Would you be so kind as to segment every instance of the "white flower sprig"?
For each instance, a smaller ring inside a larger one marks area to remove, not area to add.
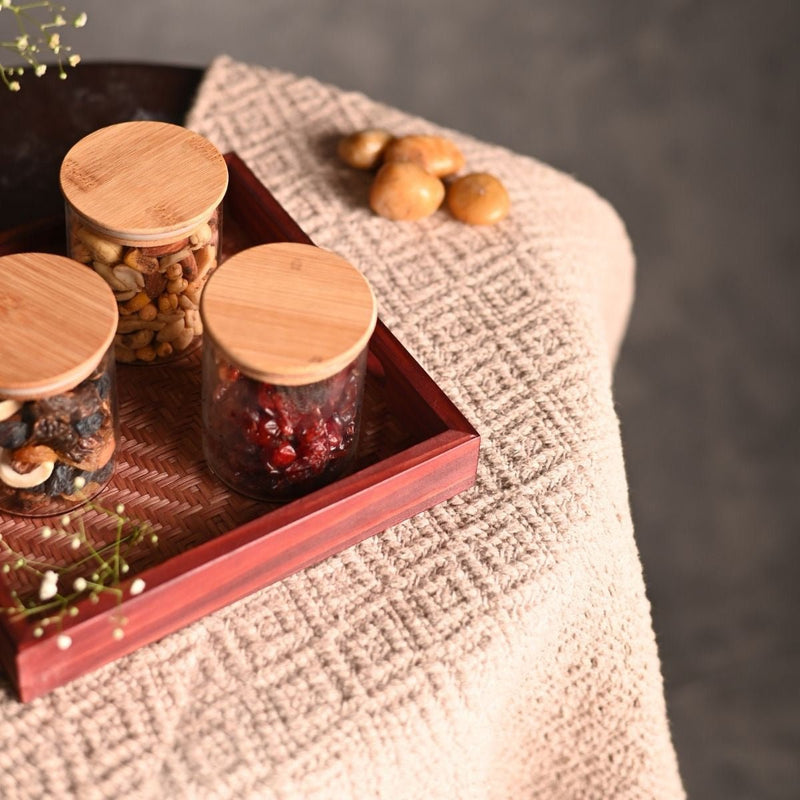
[[[39,584],[35,594],[21,598],[16,591],[11,591],[12,607],[0,607],[0,612],[17,619],[30,618],[35,620],[33,635],[39,639],[50,630],[55,630],[57,646],[62,649],[70,647],[73,639],[63,631],[64,619],[80,614],[79,601],[88,598],[90,602],[98,602],[101,594],[112,594],[119,607],[125,597],[121,585],[130,569],[127,556],[135,546],[144,541],[156,546],[159,539],[148,522],[137,521],[125,515],[124,505],[118,504],[113,510],[87,500],[79,509],[62,517],[55,528],[44,526],[39,534],[44,541],[55,536],[68,538],[70,547],[79,552],[76,560],[65,565],[52,564],[39,559],[31,559],[9,545],[0,534],[0,557],[5,556],[1,569],[6,574],[19,570],[34,575]],[[113,521],[115,533],[112,542],[101,547],[95,547],[88,538],[82,515],[89,509],[107,516]],[[123,639],[126,619],[119,612],[112,617],[113,626],[112,635],[114,639]],[[143,578],[135,578],[126,589],[130,596],[141,594],[146,587]],[[78,492],[84,488],[85,480],[79,477],[75,481],[75,488]]]
[[[70,25],[75,28],[83,28],[87,21],[87,14],[80,13],[69,21],[63,16],[67,13],[66,6],[46,0],[34,0],[24,3],[14,3],[9,0],[0,0],[0,24],[7,18],[14,20],[12,39],[0,41],[0,49],[11,52],[32,70],[35,76],[40,77],[46,73],[47,65],[40,60],[51,55],[56,59],[59,78],[67,79],[66,67],[76,67],[80,61],[80,55],[73,53],[71,47],[62,42],[59,29]],[[19,91],[21,87],[20,79],[27,69],[24,65],[7,66],[0,60],[0,79],[9,91]]]

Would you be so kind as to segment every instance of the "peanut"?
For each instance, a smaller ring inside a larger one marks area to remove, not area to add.
[[[156,346],[155,350],[157,358],[167,358],[173,354],[174,350],[173,345],[169,342],[159,342]]]
[[[161,313],[168,313],[178,307],[178,300],[177,295],[170,293],[160,294],[158,298],[158,308]]]
[[[141,320],[148,321],[154,320],[156,317],[158,312],[156,307],[151,301],[139,310],[138,315]]]
[[[141,329],[134,333],[126,335],[123,339],[123,345],[135,351],[148,345],[151,343],[155,335],[154,331],[145,329]]]
[[[126,302],[120,310],[131,314],[139,311],[149,304],[150,299],[146,293],[142,291]]]
[[[152,345],[148,345],[134,351],[136,359],[146,362],[150,362],[156,359],[156,351]]]
[[[180,294],[183,292],[188,284],[187,280],[183,278],[175,278],[167,283],[166,288],[169,293]]]
[[[132,363],[136,361],[136,354],[128,348],[120,344],[115,344],[115,359],[121,363]]]
[[[370,190],[369,201],[370,206],[375,213],[393,220],[404,221],[414,221],[430,215],[438,209],[445,195],[445,187],[440,179],[428,173],[418,165],[410,162],[393,162],[384,164],[379,170]]]
[[[487,173],[472,173],[456,179],[448,188],[446,196],[448,207],[453,216],[465,223],[476,225],[487,225],[496,223],[506,217],[510,209],[510,198],[503,184],[495,177]]]
[[[388,144],[393,140],[393,136],[387,131],[382,129],[366,129],[346,136],[340,139],[337,146],[337,154],[344,163],[352,167],[365,170],[372,169],[379,164]]]
[[[165,271],[165,275],[168,280],[173,280],[182,276],[182,268],[178,261],[167,266]]]
[[[438,177],[443,177],[457,173],[465,164],[464,156],[456,145],[451,141],[441,136],[429,135],[411,135],[396,139],[387,146],[384,155],[384,162],[409,162],[417,164],[427,172]]]
[[[165,323],[157,319],[150,321],[146,321],[134,316],[120,318],[117,328],[117,333],[122,334],[131,333],[143,329],[153,330],[157,331],[164,327]]]

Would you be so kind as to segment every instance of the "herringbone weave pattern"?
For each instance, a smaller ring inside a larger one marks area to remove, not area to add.
[[[469,228],[440,213],[415,224],[396,224],[372,215],[365,204],[369,177],[338,164],[333,154],[336,137],[357,128],[381,125],[396,133],[438,131],[432,123],[308,79],[221,59],[211,65],[187,123],[226,150],[236,150],[317,244],[339,252],[365,271],[375,288],[382,318],[483,434],[477,486],[462,495],[29,705],[4,700],[0,742],[0,795],[6,798],[52,797],[345,798],[512,800],[519,798],[675,798],[683,796],[666,719],[660,669],[630,517],[619,434],[611,391],[612,367],[631,301],[633,258],[623,226],[609,205],[576,181],[532,159],[447,131],[463,149],[470,169],[492,171],[504,181],[514,202],[511,217],[495,228]]]

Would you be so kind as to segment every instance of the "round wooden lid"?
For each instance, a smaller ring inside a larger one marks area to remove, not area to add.
[[[62,163],[60,173],[61,189],[67,201],[79,214],[104,234],[133,241],[155,241],[171,234],[178,236],[193,229],[205,221],[224,196],[228,181],[227,165],[219,151],[206,139],[196,133],[177,125],[152,121],[136,121],[115,124],[98,130],[84,137],[69,150]]]
[[[118,312],[113,292],[103,279],[89,268],[63,256],[39,253],[25,253],[0,257],[0,398],[22,400],[50,396],[72,388],[92,373],[111,344],[116,331]]]
[[[347,366],[367,345],[377,320],[377,307],[370,285],[362,274],[342,257],[312,245],[292,243],[277,243],[257,246],[233,255],[212,274],[202,294],[201,309],[205,335],[211,339],[228,359],[252,378],[281,385],[303,385],[327,378]]]

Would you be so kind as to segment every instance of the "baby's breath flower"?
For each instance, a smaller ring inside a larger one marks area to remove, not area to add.
[[[56,640],[57,647],[62,650],[68,649],[72,644],[72,640],[70,636],[66,634],[60,634]]]
[[[144,589],[146,585],[144,580],[140,578],[136,578],[131,584],[130,589],[130,595],[136,595],[141,594]]]
[[[19,51],[24,51],[29,45],[29,39],[27,34],[17,36],[16,41],[16,46]]]
[[[79,64],[81,59],[80,55],[76,53],[69,56],[68,62],[70,66],[74,68]]]
[[[124,512],[125,508],[124,504],[120,503],[115,507],[115,511],[118,515],[122,515]]]
[[[78,476],[73,480],[73,485],[76,490],[80,490],[84,488],[86,484],[86,479],[82,476]],[[73,56],[70,60],[75,57]]]
[[[71,520],[70,515],[66,514],[62,516],[60,521],[62,526],[65,527],[69,525]]]
[[[54,597],[58,592],[58,574],[51,570],[47,570],[43,575],[38,594],[41,601],[45,601]]]
[[[49,526],[44,526],[41,530],[41,535],[43,539],[49,539],[52,535],[53,531],[52,530]]]
[[[13,92],[19,91],[21,87],[19,82],[17,81],[12,81],[8,83],[8,89]]]
[[[78,549],[80,546],[81,542],[80,537],[76,535],[72,539],[70,543],[71,548],[74,549]]]
[[[32,631],[32,635],[36,638],[40,638],[42,637],[44,633],[44,629],[42,627],[38,626]]]
[[[48,40],[48,47],[56,53],[60,48],[60,34],[56,32],[51,34]]]
[[[79,577],[74,580],[73,585],[73,589],[77,592],[81,592],[85,590],[87,586],[87,582],[85,578]]]
[[[116,627],[113,631],[112,635],[115,640],[121,640],[124,636],[124,630],[120,627]]]
[[[82,11],[74,20],[72,25],[76,28],[81,28],[85,26],[88,18],[86,13]]]

